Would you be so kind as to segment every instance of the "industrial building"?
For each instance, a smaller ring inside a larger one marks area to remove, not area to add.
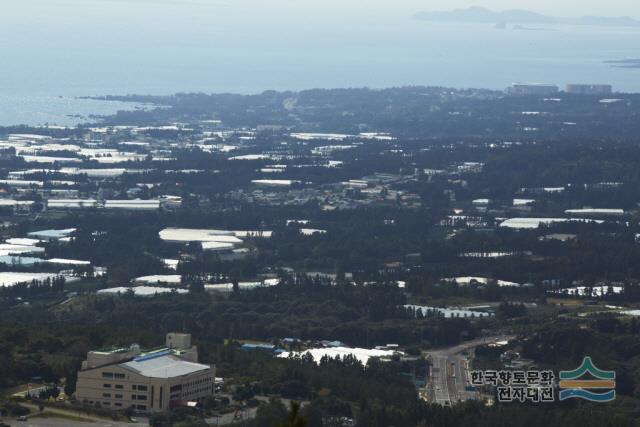
[[[197,363],[198,355],[197,348],[191,344],[191,334],[168,333],[165,347],[148,351],[142,351],[139,346],[134,344],[129,347],[92,351],[87,354],[87,359],[82,364],[78,377],[75,397],[78,401],[86,404],[114,410],[123,410],[129,408],[139,412],[148,413],[164,412],[179,406],[193,406],[215,393],[215,367],[208,365]]]
[[[566,92],[571,94],[588,95],[609,95],[613,93],[613,89],[611,85],[603,84],[567,84],[566,87]]]
[[[524,96],[531,95],[551,95],[559,93],[559,87],[555,85],[548,84],[532,83],[514,83],[507,89],[507,93],[514,95],[520,95]]]

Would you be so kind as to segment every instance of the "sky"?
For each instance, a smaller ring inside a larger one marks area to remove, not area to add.
[[[563,81],[612,82],[623,88],[636,90],[639,70],[612,70],[603,60],[638,57],[639,28],[554,28],[547,31],[497,31],[493,25],[466,26],[419,21],[411,18],[416,12],[480,6],[498,10],[520,8],[559,17],[604,16],[630,16],[640,20],[640,0],[363,0],[0,0],[0,49],[3,65],[0,69],[0,103],[2,91],[18,94],[26,92],[63,94],[172,93],[179,91],[237,91],[252,93],[260,90],[319,87],[381,87],[410,84],[434,84],[458,87],[503,87],[513,81]]]
[[[525,9],[552,15],[568,17],[596,14],[604,16],[620,16],[627,15],[640,18],[640,3],[636,0],[612,0],[607,2],[600,0],[475,0],[449,0],[445,1],[425,0],[414,1],[410,0],[414,7],[429,10],[444,10],[474,6],[481,6],[497,10],[518,9]]]
[[[266,16],[285,13],[330,15],[345,14],[350,16],[375,14],[382,17],[388,14],[410,14],[424,10],[428,11],[443,10],[473,6],[481,6],[499,10],[520,8],[553,15],[568,17],[574,17],[586,15],[618,16],[627,15],[640,19],[640,2],[636,0],[613,0],[606,2],[599,0],[436,0],[2,0],[2,12],[8,16],[21,15],[26,18],[31,14],[44,14],[51,19],[65,16],[68,18],[90,16],[94,17],[100,12],[105,20],[117,14],[148,12],[152,14],[179,7],[185,11],[195,11],[204,8],[212,8],[222,11],[232,10],[245,12],[258,11]]]

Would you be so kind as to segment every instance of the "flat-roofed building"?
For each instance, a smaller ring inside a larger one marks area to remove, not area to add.
[[[89,352],[79,371],[75,399],[86,404],[116,410],[123,410],[130,408],[138,412],[151,413],[165,412],[176,406],[181,406],[188,402],[200,402],[215,393],[215,367],[197,362],[198,357],[197,348],[191,344],[190,334],[169,333],[166,339],[166,346],[152,351],[142,351],[139,346],[133,345],[129,347],[94,351]]]
[[[47,209],[73,209],[96,208],[97,206],[97,200],[93,199],[48,199],[47,202]]]
[[[613,93],[613,89],[611,85],[605,84],[566,84],[566,92],[571,94],[590,95],[609,95]]]
[[[33,239],[37,239],[43,241],[64,241],[63,239],[69,238],[78,230],[75,228],[70,228],[68,229],[56,229],[35,231],[27,233],[27,237]]]
[[[137,210],[156,210],[160,209],[161,204],[160,200],[105,200],[104,205],[105,210],[106,209]]]
[[[533,95],[551,95],[555,94],[559,92],[559,87],[555,85],[550,84],[530,83],[514,83],[507,89],[507,93],[514,95],[520,95],[524,96]]]

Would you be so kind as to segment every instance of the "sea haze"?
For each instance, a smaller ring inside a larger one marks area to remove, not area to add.
[[[480,87],[501,89],[516,81],[542,82],[563,85],[567,83],[611,83],[617,91],[640,91],[640,70],[628,67],[614,67],[604,61],[638,57],[640,28],[538,23],[528,26],[507,25],[503,30],[490,23],[437,22],[416,20],[412,15],[373,19],[369,16],[359,20],[337,18],[328,22],[323,19],[281,17],[262,21],[226,11],[221,5],[220,13],[213,13],[190,22],[176,11],[176,21],[173,25],[168,16],[149,23],[124,16],[111,27],[93,16],[82,22],[40,23],[33,35],[20,29],[21,23],[0,18],[0,43],[4,63],[0,71],[0,124],[76,123],[68,115],[107,114],[123,105],[98,106],[100,102],[74,101],[72,97],[114,94],[170,94],[178,92],[227,92],[254,93],[269,89],[285,90],[365,86],[377,88],[404,85],[433,85],[457,87]]]

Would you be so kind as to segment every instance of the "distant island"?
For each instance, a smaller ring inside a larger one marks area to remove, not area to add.
[[[585,16],[577,18],[560,18],[549,16],[534,12],[525,10],[517,10],[495,11],[481,7],[472,7],[463,9],[457,9],[449,11],[421,12],[415,14],[414,18],[419,20],[430,21],[461,22],[469,23],[512,24],[568,24],[581,25],[627,27],[640,27],[640,21],[627,16],[621,17],[613,17]]]
[[[609,64],[613,67],[620,68],[640,68],[640,59],[622,59],[620,60],[613,60],[603,61],[608,64]]]

